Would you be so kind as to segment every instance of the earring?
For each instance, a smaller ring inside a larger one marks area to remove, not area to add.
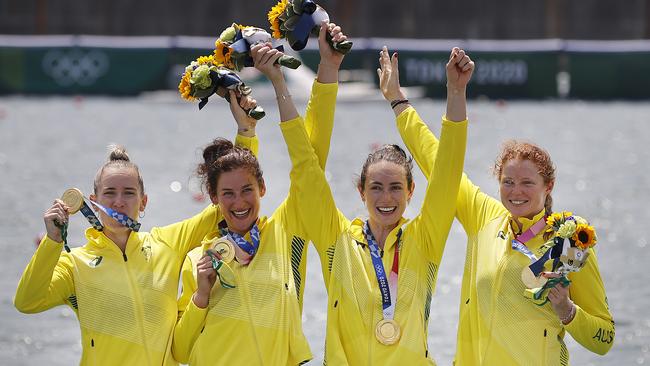
[[[145,217],[145,212],[144,210],[140,212],[138,216],[139,216],[140,220],[141,219]]]

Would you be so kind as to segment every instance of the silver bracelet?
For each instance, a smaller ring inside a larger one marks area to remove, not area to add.
[[[570,321],[574,317],[576,312],[576,308],[575,304],[572,303],[572,307],[569,313],[566,317],[560,317],[560,320],[563,324]]]

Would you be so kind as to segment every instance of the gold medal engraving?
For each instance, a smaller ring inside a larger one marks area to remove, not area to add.
[[[214,245],[212,250],[218,254],[225,263],[230,263],[234,259],[235,255],[235,249],[233,244],[225,237],[222,237],[217,239],[214,243]]]
[[[391,319],[384,319],[377,323],[376,330],[376,337],[379,342],[385,345],[392,345],[398,342],[401,335],[400,328],[399,324],[395,321]]]
[[[83,205],[84,201],[83,200],[83,194],[79,189],[75,188],[71,188],[66,190],[61,197],[61,199],[69,208],[69,214],[73,214],[79,211]]]

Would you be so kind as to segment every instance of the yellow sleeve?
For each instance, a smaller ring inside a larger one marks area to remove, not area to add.
[[[338,90],[338,83],[321,83],[316,80],[314,80],[309,101],[305,113],[305,126],[311,145],[315,151],[320,167],[324,170],[326,165],[330,144],[334,121],[337,94]]]
[[[197,284],[194,274],[194,264],[188,255],[183,264],[181,272],[182,288],[182,292],[178,302],[178,318],[173,337],[172,346],[172,353],[175,359],[181,363],[188,363],[192,349],[197,338],[198,338],[205,323],[205,318],[208,312],[208,308],[203,309],[199,308],[193,303],[192,298],[197,288]]]
[[[441,140],[435,161],[428,177],[428,184],[421,210],[421,215],[418,223],[419,231],[428,239],[423,241],[421,248],[429,260],[437,263],[441,260],[444,247],[454,217],[456,201],[458,195],[459,183],[462,175],[467,135],[467,120],[460,122],[453,122],[443,118],[441,134]]]
[[[257,157],[258,155],[259,145],[259,141],[257,135],[256,135],[252,137],[248,137],[238,134],[237,133],[235,140],[235,145],[241,147],[245,148],[249,150]]]
[[[572,282],[570,286],[570,296],[576,307],[576,314],[573,320],[565,326],[567,330],[576,341],[589,350],[598,354],[603,355],[607,353],[613,345],[615,334],[615,325],[607,303],[607,299],[596,256],[595,251],[590,248],[590,254],[585,265],[580,271],[570,273],[569,278]]]
[[[179,261],[192,249],[200,245],[203,238],[208,234],[215,230],[218,222],[222,217],[219,207],[211,204],[198,214],[191,218],[166,226],[153,228],[151,231],[152,238],[158,242],[163,243],[177,251],[179,257]]]
[[[320,256],[324,274],[329,272],[327,257],[327,251],[329,247],[333,246],[338,235],[347,227],[348,221],[336,207],[329,185],[312,147],[309,142],[302,118],[298,118],[281,123],[281,129],[287,145],[292,163],[291,178],[291,184],[284,211],[288,221],[299,223],[305,239],[312,240]]]
[[[468,234],[475,234],[482,228],[485,223],[504,213],[505,209],[500,202],[482,192],[479,187],[473,184],[464,172],[461,177],[456,206],[456,216]],[[438,140],[413,107],[408,107],[396,119],[398,130],[405,144],[423,173],[426,177],[430,176],[435,162],[439,144]]]
[[[73,274],[74,266],[71,256],[67,253],[62,253],[63,244],[54,241],[46,236],[41,242],[26,268],[19,282],[14,299],[14,305],[21,313],[35,313],[44,311],[58,305],[67,304],[72,305],[71,299],[75,294]]]

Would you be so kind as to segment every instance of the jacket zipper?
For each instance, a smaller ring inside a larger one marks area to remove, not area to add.
[[[151,358],[149,353],[149,349],[147,343],[146,335],[144,329],[144,317],[142,308],[142,304],[141,300],[140,295],[136,290],[138,285],[134,283],[133,276],[128,265],[126,253],[122,252],[124,263],[125,272],[127,273],[128,281],[135,307],[136,315],[139,324],[138,328],[140,333],[141,338],[148,365],[152,365]]]
[[[547,329],[544,329],[543,335],[542,350],[542,356],[541,361],[542,359],[541,365],[543,366],[547,365],[547,349],[548,337],[548,333]]]

